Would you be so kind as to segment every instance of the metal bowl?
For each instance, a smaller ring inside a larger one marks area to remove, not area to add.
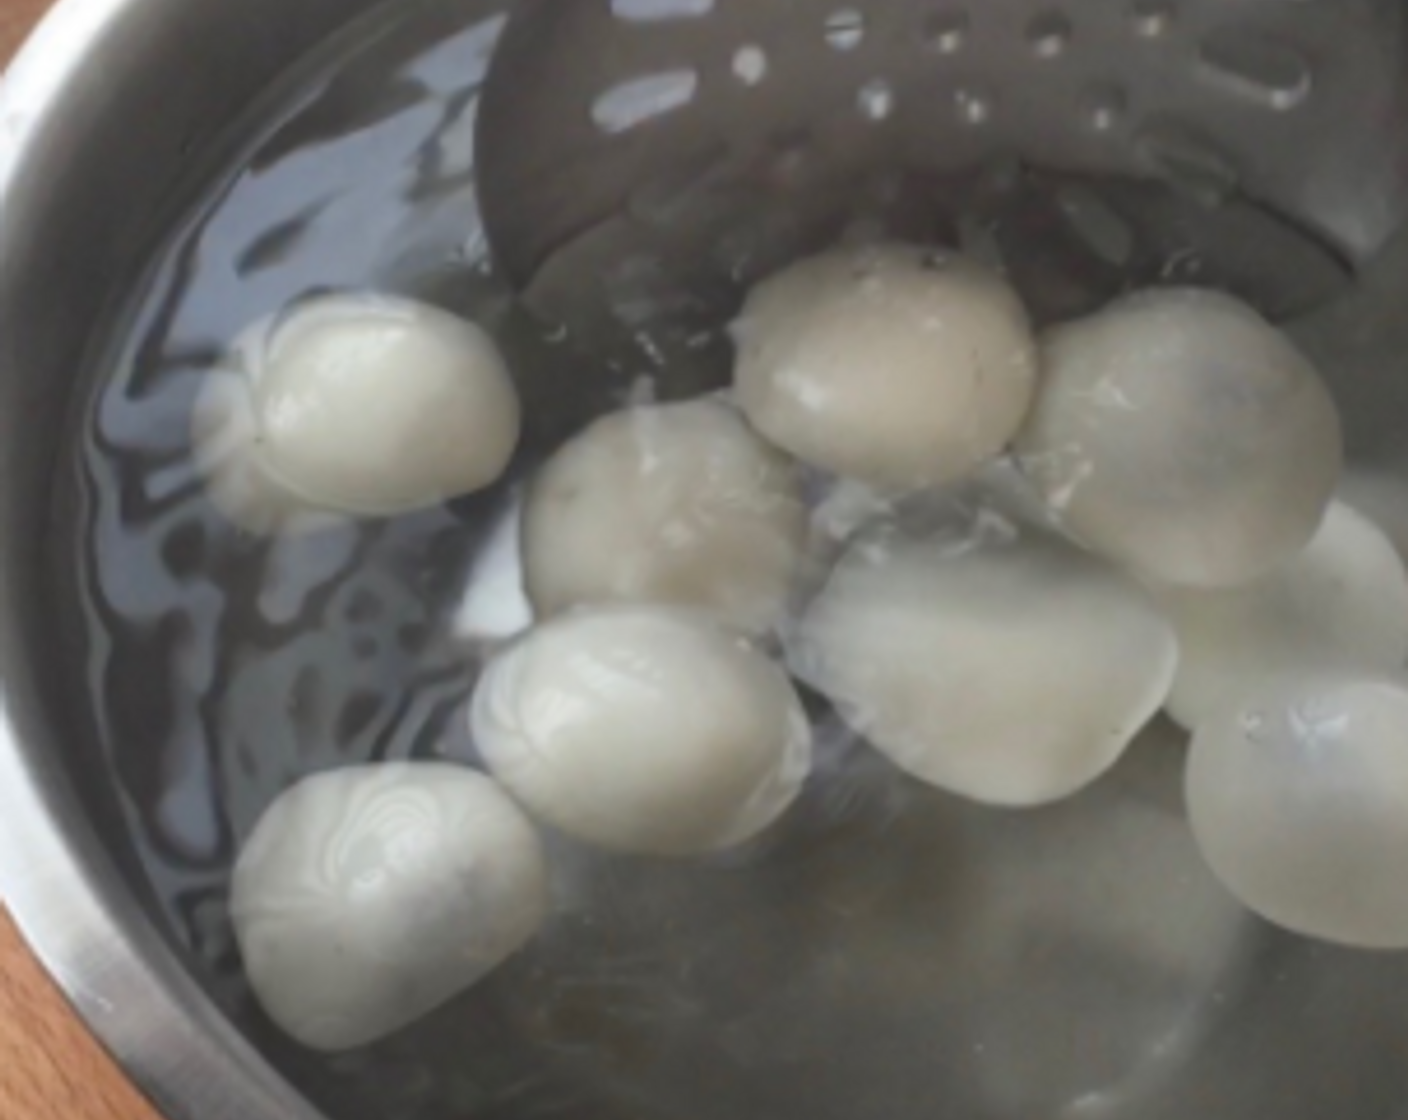
[[[99,775],[80,771],[69,748],[71,699],[56,671],[55,635],[46,624],[46,577],[37,547],[67,400],[114,279],[140,270],[166,188],[201,155],[199,139],[233,120],[265,85],[320,40],[374,5],[368,0],[189,2],[182,0],[70,0],[53,9],[12,66],[0,94],[4,132],[0,153],[0,301],[6,323],[1,450],[10,484],[0,501],[5,547],[0,593],[4,723],[0,743],[0,889],[22,932],[85,1019],[137,1082],[172,1120],[315,1120],[318,1115],[226,1022],[175,957],[144,910],[142,892],[111,841],[114,812]]]
[[[849,789],[901,826],[911,847],[947,851],[927,880],[897,862],[877,876],[850,855],[854,836],[805,832],[829,810],[824,789],[778,888],[779,910],[748,925],[749,892],[718,887],[722,949],[711,974],[666,968],[614,980],[644,999],[633,1022],[553,991],[550,969],[515,989],[517,1030],[572,1034],[553,1076],[612,1090],[571,1101],[497,1099],[474,1113],[500,1120],[541,1113],[573,1117],[897,1116],[936,1108],[976,1120],[1181,1120],[1198,1114],[1242,1120],[1398,1120],[1408,1116],[1408,957],[1347,953],[1278,934],[1238,910],[1197,864],[1177,800],[1180,744],[1153,735],[1133,761],[1081,802],[1017,820],[941,802],[852,756]],[[167,927],[129,842],[112,776],[79,747],[85,698],[68,670],[44,539],[78,381],[123,290],[146,270],[169,217],[170,190],[222,157],[209,149],[306,52],[380,6],[368,0],[61,0],[7,76],[0,101],[0,891],[33,946],[96,1032],[172,1120],[319,1120],[320,1070],[229,1015]],[[1043,114],[1056,111],[1092,153],[1113,123],[1152,97],[1200,114],[1224,95],[1240,106],[1213,140],[1159,118],[1112,167],[1091,156],[1071,172],[1161,176],[1183,190],[1166,195],[1122,187],[1142,249],[1158,249],[1170,223],[1199,238],[1220,279],[1275,307],[1326,366],[1355,448],[1357,496],[1407,539],[1403,295],[1408,289],[1408,197],[1407,6],[1384,0],[1236,0],[1240,16],[1302,36],[1294,47],[1246,30],[1201,38],[1208,88],[1141,71],[1122,92],[1098,66],[1088,72],[1099,99],[1033,100],[1013,128],[973,139],[1031,67],[1051,66],[1087,15],[1104,36],[1162,37],[1181,7],[1159,0],[1069,0],[1059,12],[1025,0],[991,0],[1026,54],[993,54],[985,72],[1002,80],[977,101],[967,78],[936,143],[991,155],[1023,137],[1058,143]],[[600,138],[554,132],[551,46],[599,37],[607,0],[453,0],[478,17],[526,12],[494,64],[504,81],[485,99],[482,143],[509,153],[479,185],[520,282],[591,208],[658,205],[699,178],[689,144],[598,147]],[[789,41],[790,18],[815,18],[812,38],[794,56],[816,88],[861,89],[861,113],[874,119],[886,104],[852,52],[860,9],[919,20],[919,47],[941,57],[973,31],[954,3],[829,4],[810,0],[738,0],[728,11],[762,41]],[[1032,279],[1061,315],[1070,289],[1041,287],[1083,230],[1108,254],[1108,223],[1091,230],[1088,209],[1052,241],[1046,232],[1092,197],[1083,178],[1038,178],[996,205],[998,222],[1050,250]],[[647,942],[689,907],[674,872],[635,868],[620,880],[625,939]],[[598,329],[602,308],[572,303],[573,278],[618,244],[614,227],[528,293]],[[1285,222],[1237,205],[1197,209],[1226,185],[1225,165],[1250,152],[1254,193],[1279,205]],[[759,49],[725,20],[703,37],[705,56],[753,84]],[[1238,141],[1234,122],[1273,122],[1309,100],[1330,161],[1271,123]],[[690,1010],[743,991],[756,996],[721,1034]],[[593,944],[559,930],[547,963],[590,972]],[[959,168],[945,186],[961,210],[994,185]],[[423,1075],[413,1059],[379,1067],[374,1057],[349,1084]],[[931,1101],[902,1092],[903,1078],[932,1067],[945,1087]],[[700,105],[696,133],[745,116],[728,100]],[[865,161],[886,154],[845,124],[837,152]],[[1232,3],[1185,0],[1190,23],[1227,20]],[[1111,262],[1081,258],[1076,264],[1099,298]],[[919,993],[943,1000],[932,1014],[894,1013]],[[515,98],[514,76],[535,64],[534,97]],[[788,101],[768,127],[796,135]],[[680,58],[658,27],[641,42]],[[815,936],[808,954],[789,954],[786,937]],[[660,8],[709,9],[697,0],[660,0]],[[576,161],[548,179],[557,150]],[[573,73],[594,90],[611,74]],[[641,1062],[664,1039],[668,1061]],[[821,67],[838,50],[852,71]]]

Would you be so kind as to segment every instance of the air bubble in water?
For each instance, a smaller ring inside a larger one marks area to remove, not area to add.
[[[1064,52],[1070,40],[1072,31],[1069,19],[1058,11],[1048,11],[1036,15],[1028,25],[1027,36],[1029,45],[1036,56],[1045,59],[1053,59]]]
[[[1086,92],[1082,100],[1082,111],[1086,122],[1093,131],[1103,133],[1113,131],[1123,120],[1127,109],[1128,99],[1123,90],[1117,86],[1096,86]]]
[[[925,21],[923,38],[930,49],[943,54],[955,54],[963,48],[968,38],[970,21],[966,12],[958,9],[935,11]]]
[[[868,119],[877,122],[887,119],[892,115],[895,103],[895,97],[893,89],[888,82],[878,79],[868,83],[861,88],[858,95],[858,105],[862,114]]]
[[[763,49],[755,44],[748,44],[739,48],[733,59],[733,73],[744,85],[755,86],[762,82],[768,73],[769,65],[766,53]]]
[[[970,89],[961,89],[955,95],[955,106],[960,120],[967,125],[976,126],[984,124],[990,120],[993,113],[993,106],[989,97],[981,92]]]

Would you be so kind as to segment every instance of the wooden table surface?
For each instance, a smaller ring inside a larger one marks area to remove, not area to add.
[[[0,910],[0,1120],[158,1120],[150,1108],[81,1025],[65,1001],[22,944],[9,918]],[[0,61],[6,61],[50,0],[0,0]]]
[[[0,0],[0,62],[7,61],[40,14],[49,6],[52,0]]]
[[[9,918],[0,911],[0,1120],[158,1120],[155,1114],[86,1031],[46,975],[23,946]]]

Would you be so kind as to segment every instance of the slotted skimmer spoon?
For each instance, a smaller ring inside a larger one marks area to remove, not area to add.
[[[892,236],[959,245],[1006,268],[1041,320],[1087,311],[1127,287],[1167,281],[1227,287],[1282,320],[1329,302],[1402,220],[1408,195],[1408,93],[1401,80],[1402,9],[1365,0],[986,0],[975,2],[760,0],[527,0],[514,6],[485,88],[477,127],[483,213],[498,258],[533,310],[646,371],[693,365],[714,379],[725,352],[716,330],[733,313],[747,283],[841,236]]]

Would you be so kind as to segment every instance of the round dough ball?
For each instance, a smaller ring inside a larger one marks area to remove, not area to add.
[[[1177,662],[1177,644],[1170,626],[1144,591],[1117,570],[1054,538],[1018,527],[989,511],[918,537],[885,526],[857,538],[791,638],[788,658],[795,674],[830,698],[847,721],[902,769],[928,783],[981,802],[1018,808],[1052,802],[1071,795],[1108,770],[1167,697]]]
[[[1280,564],[1256,583],[1228,589],[1155,588],[1180,638],[1181,662],[1167,708],[1173,718],[1190,731],[1222,704],[1255,693],[1276,679],[1323,671],[1392,673],[1408,664],[1408,578],[1394,546],[1376,526],[1348,506],[1333,503],[1320,530],[1304,552]]]
[[[1283,682],[1239,704],[1220,709],[1197,730],[1189,756],[1186,789],[1189,816],[1197,841],[1214,872],[1246,905],[1277,925],[1318,938],[1364,948],[1408,949],[1408,877],[1403,874],[1403,855],[1408,849],[1408,688],[1387,680],[1317,677]]]
[[[239,857],[232,880],[231,914],[250,984],[271,1020],[301,1044],[327,1053],[357,1048],[396,1032],[469,988],[520,948],[538,930],[548,907],[547,871],[538,834],[519,808],[488,777],[459,767],[426,763],[359,767],[310,777],[283,794],[264,815]]]
[[[524,517],[524,566],[528,593],[539,615],[549,616],[576,605],[601,602],[647,602],[700,608],[743,630],[761,633],[780,621],[805,544],[807,521],[796,464],[762,442],[735,411],[715,400],[636,408],[602,418],[557,453],[531,486]]]
[[[1001,452],[1024,419],[1034,394],[1036,371],[1035,345],[1024,309],[1008,285],[978,265],[950,255],[896,245],[846,248],[801,262],[755,287],[734,330],[738,348],[736,383],[739,400],[752,423],[764,436],[809,464],[874,485],[905,490],[954,481]]]
[[[793,604],[808,602],[819,590],[856,534],[867,526],[885,523],[911,536],[922,536],[936,528],[942,528],[957,518],[987,515],[1030,530],[1043,529],[1059,536],[1059,529],[1045,504],[1009,457],[992,460],[966,479],[946,487],[898,495],[844,479],[828,478],[817,494],[812,507],[808,548],[801,575],[794,588]]]
[[[1320,523],[1341,474],[1342,450],[1340,423],[1333,403],[1312,366],[1286,339],[1242,303],[1220,294],[1192,289],[1146,292],[1121,300],[1096,316],[1053,330],[1043,340],[1043,388],[1017,444],[1022,465],[1073,537],[1126,566],[1165,582],[1195,586],[1227,586],[1251,581],[1307,544]]]
[[[488,487],[505,471],[520,435],[520,407],[510,375],[491,338],[478,327],[438,309],[405,299],[366,294],[322,297],[247,330],[233,349],[227,370],[214,377],[197,408],[194,427],[197,460],[216,484],[211,491],[241,524],[278,523],[291,507],[367,516],[397,515]],[[244,381],[245,401],[230,383],[231,372]],[[231,455],[246,462],[230,465]]]
[[[581,609],[541,627],[490,663],[472,702],[472,728],[479,750],[492,772],[532,813],[563,832],[613,851],[671,856],[693,855],[741,844],[777,819],[796,798],[811,764],[810,727],[787,674],[745,642],[696,614],[632,605]]]

